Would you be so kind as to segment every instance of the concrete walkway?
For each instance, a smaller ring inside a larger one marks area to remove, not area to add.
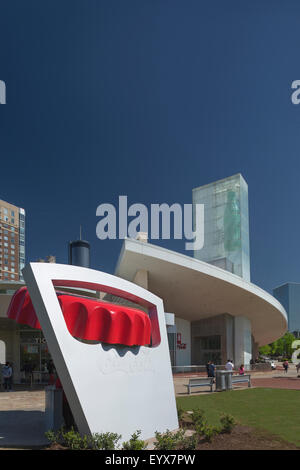
[[[42,390],[34,390],[32,391],[22,391],[0,392],[0,448],[38,448],[49,443],[45,437],[45,392]]]

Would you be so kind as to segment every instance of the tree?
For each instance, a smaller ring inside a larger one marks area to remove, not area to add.
[[[263,346],[259,348],[259,353],[262,355],[280,356],[284,356],[288,358],[290,358],[293,352],[293,350],[291,346],[293,342],[296,338],[295,337],[292,333],[288,332],[280,338],[274,342],[268,345]]]
[[[272,352],[272,350],[271,345],[266,345],[261,347],[260,346],[259,351],[260,355],[265,356],[270,356]]]

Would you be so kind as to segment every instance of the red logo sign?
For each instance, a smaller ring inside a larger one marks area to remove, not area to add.
[[[182,343],[181,338],[181,333],[177,333],[177,348],[180,349],[186,349],[186,343]]]

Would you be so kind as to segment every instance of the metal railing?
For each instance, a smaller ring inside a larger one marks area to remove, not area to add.
[[[196,374],[206,374],[207,372],[206,365],[186,365],[182,366],[172,366],[172,375],[182,375],[187,374],[191,375]],[[271,367],[270,363],[257,363],[245,365],[245,371],[253,371],[260,372],[270,371]],[[225,364],[221,365],[216,365],[216,370],[225,370]],[[238,371],[238,367],[234,367],[234,371]]]
[[[172,371],[173,375],[180,374],[206,374],[207,370],[205,365],[187,365],[183,366],[172,366]],[[221,370],[225,368],[225,365],[216,365],[216,370]]]

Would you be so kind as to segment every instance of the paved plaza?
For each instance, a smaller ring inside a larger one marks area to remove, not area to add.
[[[16,390],[9,392],[0,392],[0,447],[25,448],[37,448],[46,444],[47,441],[44,435],[45,431],[45,394],[44,390],[31,390],[27,391],[21,390]]]
[[[44,435],[45,431],[45,392],[42,388],[37,390],[33,389],[24,390],[16,385],[14,390],[10,392],[0,391],[0,448],[38,448],[48,444]],[[252,373],[251,382],[253,387],[274,388],[300,390],[300,378],[298,378],[294,366],[292,366],[286,375],[281,369],[271,372],[262,372]],[[189,375],[183,376],[179,375],[174,377],[174,384],[176,396],[188,396],[186,385],[189,379]],[[210,393],[208,389],[202,387],[199,389],[193,390],[192,395],[198,395]],[[234,387],[235,390],[240,390],[247,387],[247,384],[239,384]]]
[[[288,372],[286,374],[280,366],[276,371],[260,372],[251,372],[251,387],[270,388],[300,390],[300,377],[298,378],[295,366],[291,365]],[[179,374],[174,377],[174,384],[176,396],[188,396],[186,385],[188,382],[190,377],[196,377],[196,375],[183,375]],[[192,393],[193,395],[206,393],[210,393],[209,387],[201,387],[193,389]],[[248,387],[247,383],[242,383],[234,385],[234,391]],[[204,377],[207,375],[203,373],[200,375]]]

